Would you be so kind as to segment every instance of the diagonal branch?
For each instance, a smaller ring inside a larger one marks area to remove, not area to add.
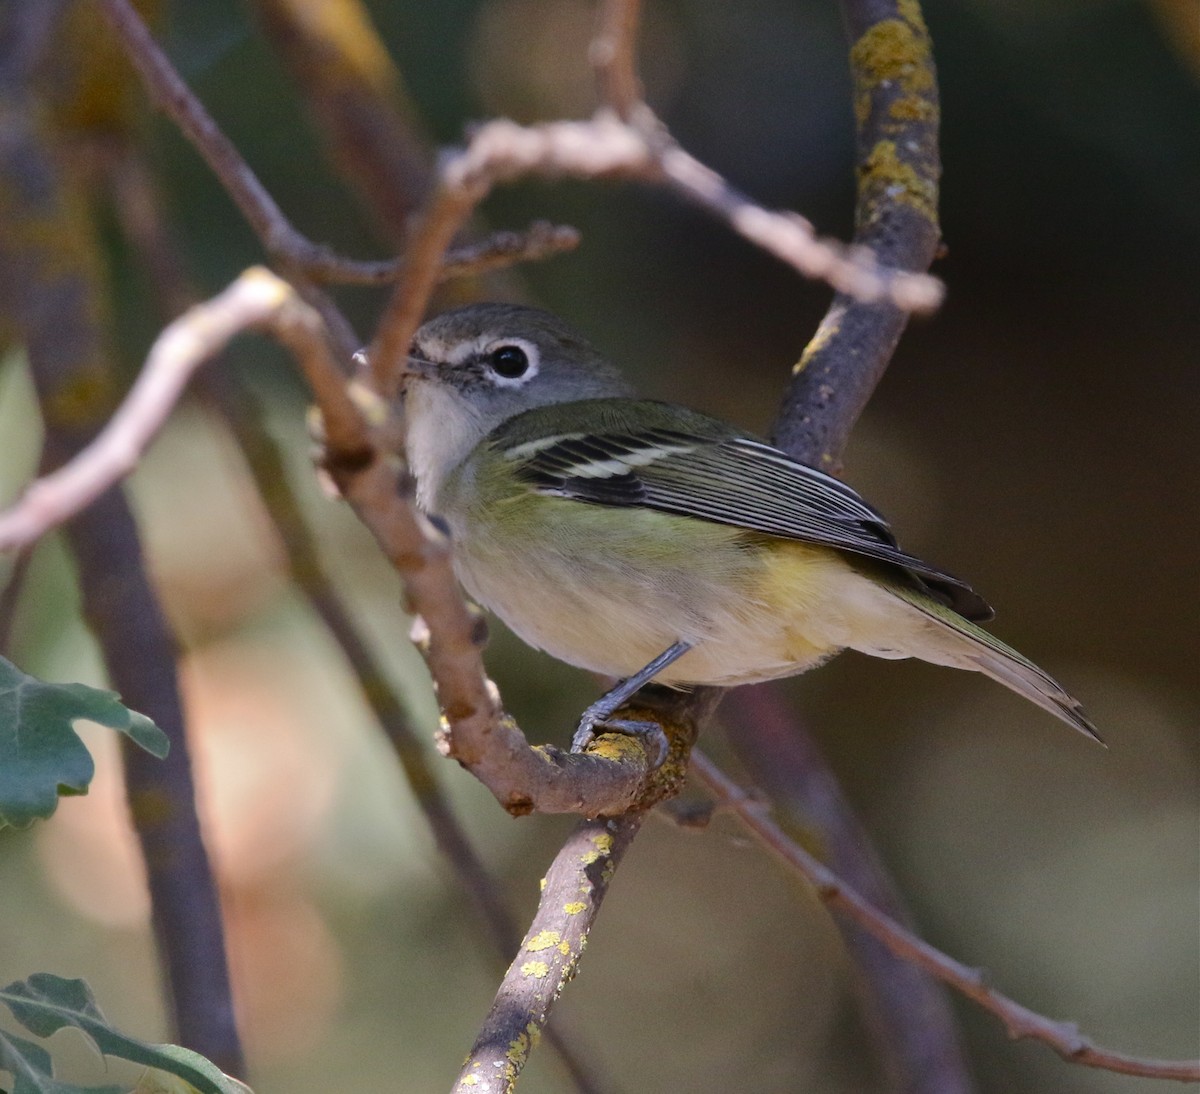
[[[702,753],[693,750],[691,768],[723,807],[731,810],[777,856],[814,886],[820,898],[874,936],[898,957],[921,968],[985,1008],[1003,1022],[1011,1039],[1035,1039],[1050,1046],[1069,1062],[1130,1075],[1185,1081],[1200,1081],[1200,1061],[1176,1061],[1145,1058],[1105,1049],[1081,1034],[1075,1024],[1051,1020],[1019,1004],[991,987],[980,970],[968,968],[919,938],[877,908],[796,843],[768,815],[761,802],[741,789]]]
[[[575,973],[590,931],[617,867],[641,826],[645,812],[635,812],[616,819],[583,821],[569,837],[546,874],[537,914],[500,986],[491,1009],[452,1089],[458,1094],[481,1090],[496,1094],[510,1094],[549,1017],[552,1006]]]
[[[349,334],[335,308],[314,288],[317,282],[376,284],[393,280],[404,270],[401,262],[365,262],[344,258],[307,238],[292,223],[168,59],[129,0],[97,0],[139,72],[153,101],[171,118],[204,159],[258,237],[268,255],[321,312],[348,355],[360,342]],[[577,239],[572,230],[538,225],[533,226],[524,236],[502,232],[447,257],[444,267],[435,276],[436,280],[469,275],[526,260],[547,258],[573,247]]]

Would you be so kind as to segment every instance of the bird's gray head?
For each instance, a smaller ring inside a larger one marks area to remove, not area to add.
[[[409,458],[423,503],[430,503],[442,480],[486,434],[514,415],[541,405],[632,394],[622,376],[584,339],[556,316],[538,309],[503,303],[482,303],[451,310],[425,323],[415,334],[410,350],[404,400]]]
[[[451,310],[427,322],[416,333],[410,351],[410,374],[419,387],[423,380],[449,387],[490,417],[499,409],[497,422],[531,406],[630,393],[626,383],[589,343],[559,318],[539,309],[503,303],[482,303]]]

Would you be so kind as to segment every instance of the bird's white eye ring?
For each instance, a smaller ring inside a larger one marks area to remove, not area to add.
[[[507,339],[490,346],[484,356],[484,360],[494,376],[497,384],[504,386],[513,386],[525,383],[536,374],[539,361],[538,351],[534,345],[523,339]]]

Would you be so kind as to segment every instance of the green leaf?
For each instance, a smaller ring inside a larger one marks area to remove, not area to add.
[[[12,1094],[119,1094],[123,1094],[120,1088],[112,1086],[86,1088],[57,1081],[53,1078],[51,1057],[42,1047],[14,1035],[0,1031],[0,1071],[6,1071],[13,1075],[15,1082]]]
[[[0,989],[0,1001],[7,1005],[18,1022],[39,1037],[48,1037],[62,1028],[73,1027],[82,1031],[102,1054],[144,1065],[166,1075],[148,1074],[136,1087],[137,1092],[169,1091],[175,1094],[251,1094],[248,1087],[221,1072],[215,1065],[195,1052],[173,1045],[157,1045],[139,1041],[114,1030],[101,1013],[87,984],[82,979],[67,979],[41,972]],[[122,1087],[84,1087],[53,1080],[50,1056],[39,1046],[0,1032],[0,1069],[9,1071],[17,1081],[12,1094],[122,1094]]]
[[[73,728],[74,720],[83,718],[103,724],[125,734],[143,749],[162,759],[170,746],[165,734],[148,718],[125,707],[115,693],[77,684],[48,684],[28,675],[0,656],[0,826],[24,827],[53,813],[60,795],[85,794],[95,771],[92,757]]]

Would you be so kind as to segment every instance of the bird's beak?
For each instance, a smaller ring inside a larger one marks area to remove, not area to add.
[[[431,361],[410,354],[406,359],[406,376],[410,378],[431,380],[439,378],[442,370],[441,366]]]

